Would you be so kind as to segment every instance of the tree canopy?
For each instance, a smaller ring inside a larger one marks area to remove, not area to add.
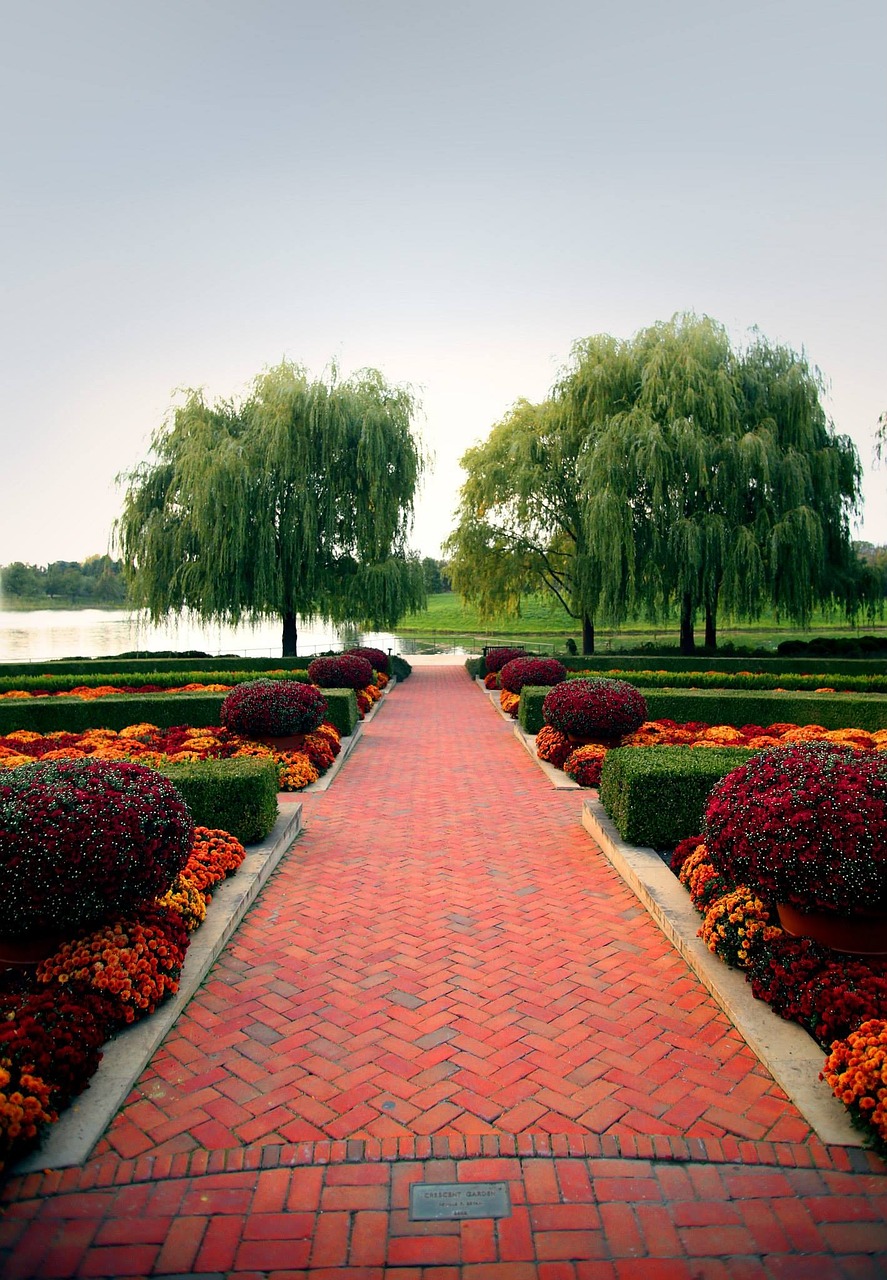
[[[411,426],[416,404],[408,389],[389,386],[375,369],[341,381],[334,367],[325,379],[311,380],[303,368],[285,361],[258,377],[244,402],[208,404],[201,391],[192,391],[152,439],[152,457],[128,475],[123,511],[115,530],[136,605],[146,608],[155,620],[187,608],[203,619],[235,624],[278,615],[283,621],[283,656],[296,654],[298,615],[372,628],[393,627],[402,616],[425,606],[424,579],[419,559],[406,551],[415,495],[424,460]]]
[[[849,522],[859,500],[860,464],[852,441],[836,434],[823,408],[821,376],[801,356],[756,334],[746,349],[734,350],[724,328],[705,316],[678,315],[623,342],[603,334],[580,342],[544,405],[521,404],[461,461],[466,470],[457,527],[450,541],[456,588],[480,605],[515,608],[520,591],[542,585],[557,593],[571,613],[585,619],[583,651],[590,652],[592,618],[618,623],[639,611],[654,619],[680,611],[682,649],[693,649],[695,617],[704,613],[707,644],[715,645],[718,607],[740,617],[755,617],[769,604],[790,620],[805,623],[815,602],[841,600],[851,611],[859,600],[858,563],[849,537]]]

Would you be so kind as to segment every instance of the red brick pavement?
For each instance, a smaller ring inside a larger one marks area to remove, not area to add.
[[[887,1254],[887,1179],[875,1157],[823,1146],[581,829],[579,794],[554,791],[460,668],[422,668],[389,698],[329,791],[305,797],[305,832],[148,1068],[85,1168],[11,1180],[0,1235],[10,1277],[170,1275],[378,1276],[567,1277],[876,1276]],[[409,1181],[507,1180],[514,1208],[509,1218],[440,1225],[407,1221]]]

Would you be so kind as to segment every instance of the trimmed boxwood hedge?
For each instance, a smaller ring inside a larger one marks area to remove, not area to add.
[[[244,844],[260,842],[272,830],[277,817],[278,769],[271,759],[239,758],[167,765],[157,771],[171,780],[186,802],[196,825],[227,830]]]
[[[528,734],[533,735],[537,734],[544,724],[542,712],[542,705],[546,696],[551,689],[547,686],[526,686],[521,690],[518,714],[518,721],[523,731]]]
[[[161,690],[174,688],[189,684],[243,683],[262,678],[264,673],[240,669],[224,672],[190,668],[180,671],[117,672],[110,674],[83,673],[76,675],[49,673],[33,675],[8,676],[0,673],[0,692],[11,690],[58,692],[77,686],[90,688],[112,685],[126,689],[149,685],[159,686]],[[308,683],[307,670],[298,669],[287,671],[280,670],[272,678]]]
[[[225,693],[194,693],[113,695],[105,698],[86,700],[75,697],[58,697],[0,701],[0,736],[21,728],[45,734],[54,731],[80,732],[92,728],[121,729],[131,724],[150,723],[164,729],[183,724],[198,727],[211,727],[220,725],[219,713]],[[328,705],[327,719],[344,736],[352,735],[359,719],[356,698],[353,690],[324,690]]]
[[[753,752],[745,748],[633,747],[609,750],[603,762],[599,792],[601,802],[626,842],[663,850],[671,848],[684,839],[700,832],[708,795],[715,784],[733,769],[745,763]]]
[[[216,672],[227,671],[264,672],[271,670],[306,670],[313,655],[290,658],[245,657],[233,655],[228,657],[205,657],[183,656],[175,658],[78,658],[21,663],[0,663],[0,676],[58,674],[82,675],[92,673],[118,673],[167,672],[172,673],[184,671]]]
[[[660,656],[654,653],[641,655],[612,653],[606,656],[574,656],[563,654],[546,655],[555,657],[571,672],[617,673],[624,679],[631,670],[661,670],[687,673],[716,671],[731,674],[746,672],[769,674],[808,674],[887,675],[887,662],[883,659],[834,658],[815,654],[805,657],[741,658]],[[483,677],[485,670],[483,657],[474,657],[466,659],[465,668],[470,678]]]
[[[780,722],[789,722],[801,725],[818,724],[827,729],[854,727],[872,732],[887,726],[887,694],[816,694],[799,691],[791,692],[723,690],[672,690],[659,688],[644,690],[650,719],[671,719],[677,722],[696,721],[740,727],[746,724],[767,725]]]

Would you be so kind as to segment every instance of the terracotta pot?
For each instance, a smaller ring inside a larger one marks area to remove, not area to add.
[[[0,937],[0,970],[33,967],[52,954],[67,940],[64,935],[54,934],[41,934],[26,938],[8,938]]]
[[[777,907],[780,923],[784,930],[793,936],[807,937],[837,951],[863,955],[887,955],[887,914],[850,916],[821,912],[804,911],[784,903],[778,903]]]

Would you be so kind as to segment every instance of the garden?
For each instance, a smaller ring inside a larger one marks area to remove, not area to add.
[[[652,847],[685,887],[700,918],[699,936],[710,952],[743,974],[754,994],[782,1018],[801,1025],[827,1053],[821,1075],[873,1147],[887,1155],[887,700],[880,671],[823,671],[818,674],[686,672],[677,690],[674,672],[643,672],[669,684],[630,682],[613,672],[570,670],[558,659],[534,657],[519,649],[497,647],[467,667],[526,734],[534,735],[537,758],[563,771],[581,787],[599,788],[599,802],[625,842]],[[719,710],[719,723],[652,716],[650,703],[667,701],[670,688],[678,701],[699,693]],[[800,696],[810,709],[805,718],[744,721],[748,706],[797,708]]]
[[[103,727],[45,732],[13,728],[0,736],[0,862],[5,888],[0,903],[0,1169],[39,1142],[44,1132],[88,1085],[98,1067],[104,1043],[122,1029],[152,1013],[178,987],[191,936],[204,922],[216,888],[243,864],[247,845],[265,839],[278,818],[277,792],[304,789],[330,769],[341,750],[342,735],[330,712],[352,729],[377,704],[390,680],[386,653],[363,649],[314,659],[301,677],[225,679],[226,692],[219,688],[216,725],[130,723],[117,730]],[[67,688],[5,699],[3,714],[49,701],[62,708],[78,699],[76,683]],[[100,685],[84,682],[80,706],[108,707],[124,683],[117,678]],[[189,693],[173,678],[167,692],[138,690],[124,699],[165,697],[180,717]]]

